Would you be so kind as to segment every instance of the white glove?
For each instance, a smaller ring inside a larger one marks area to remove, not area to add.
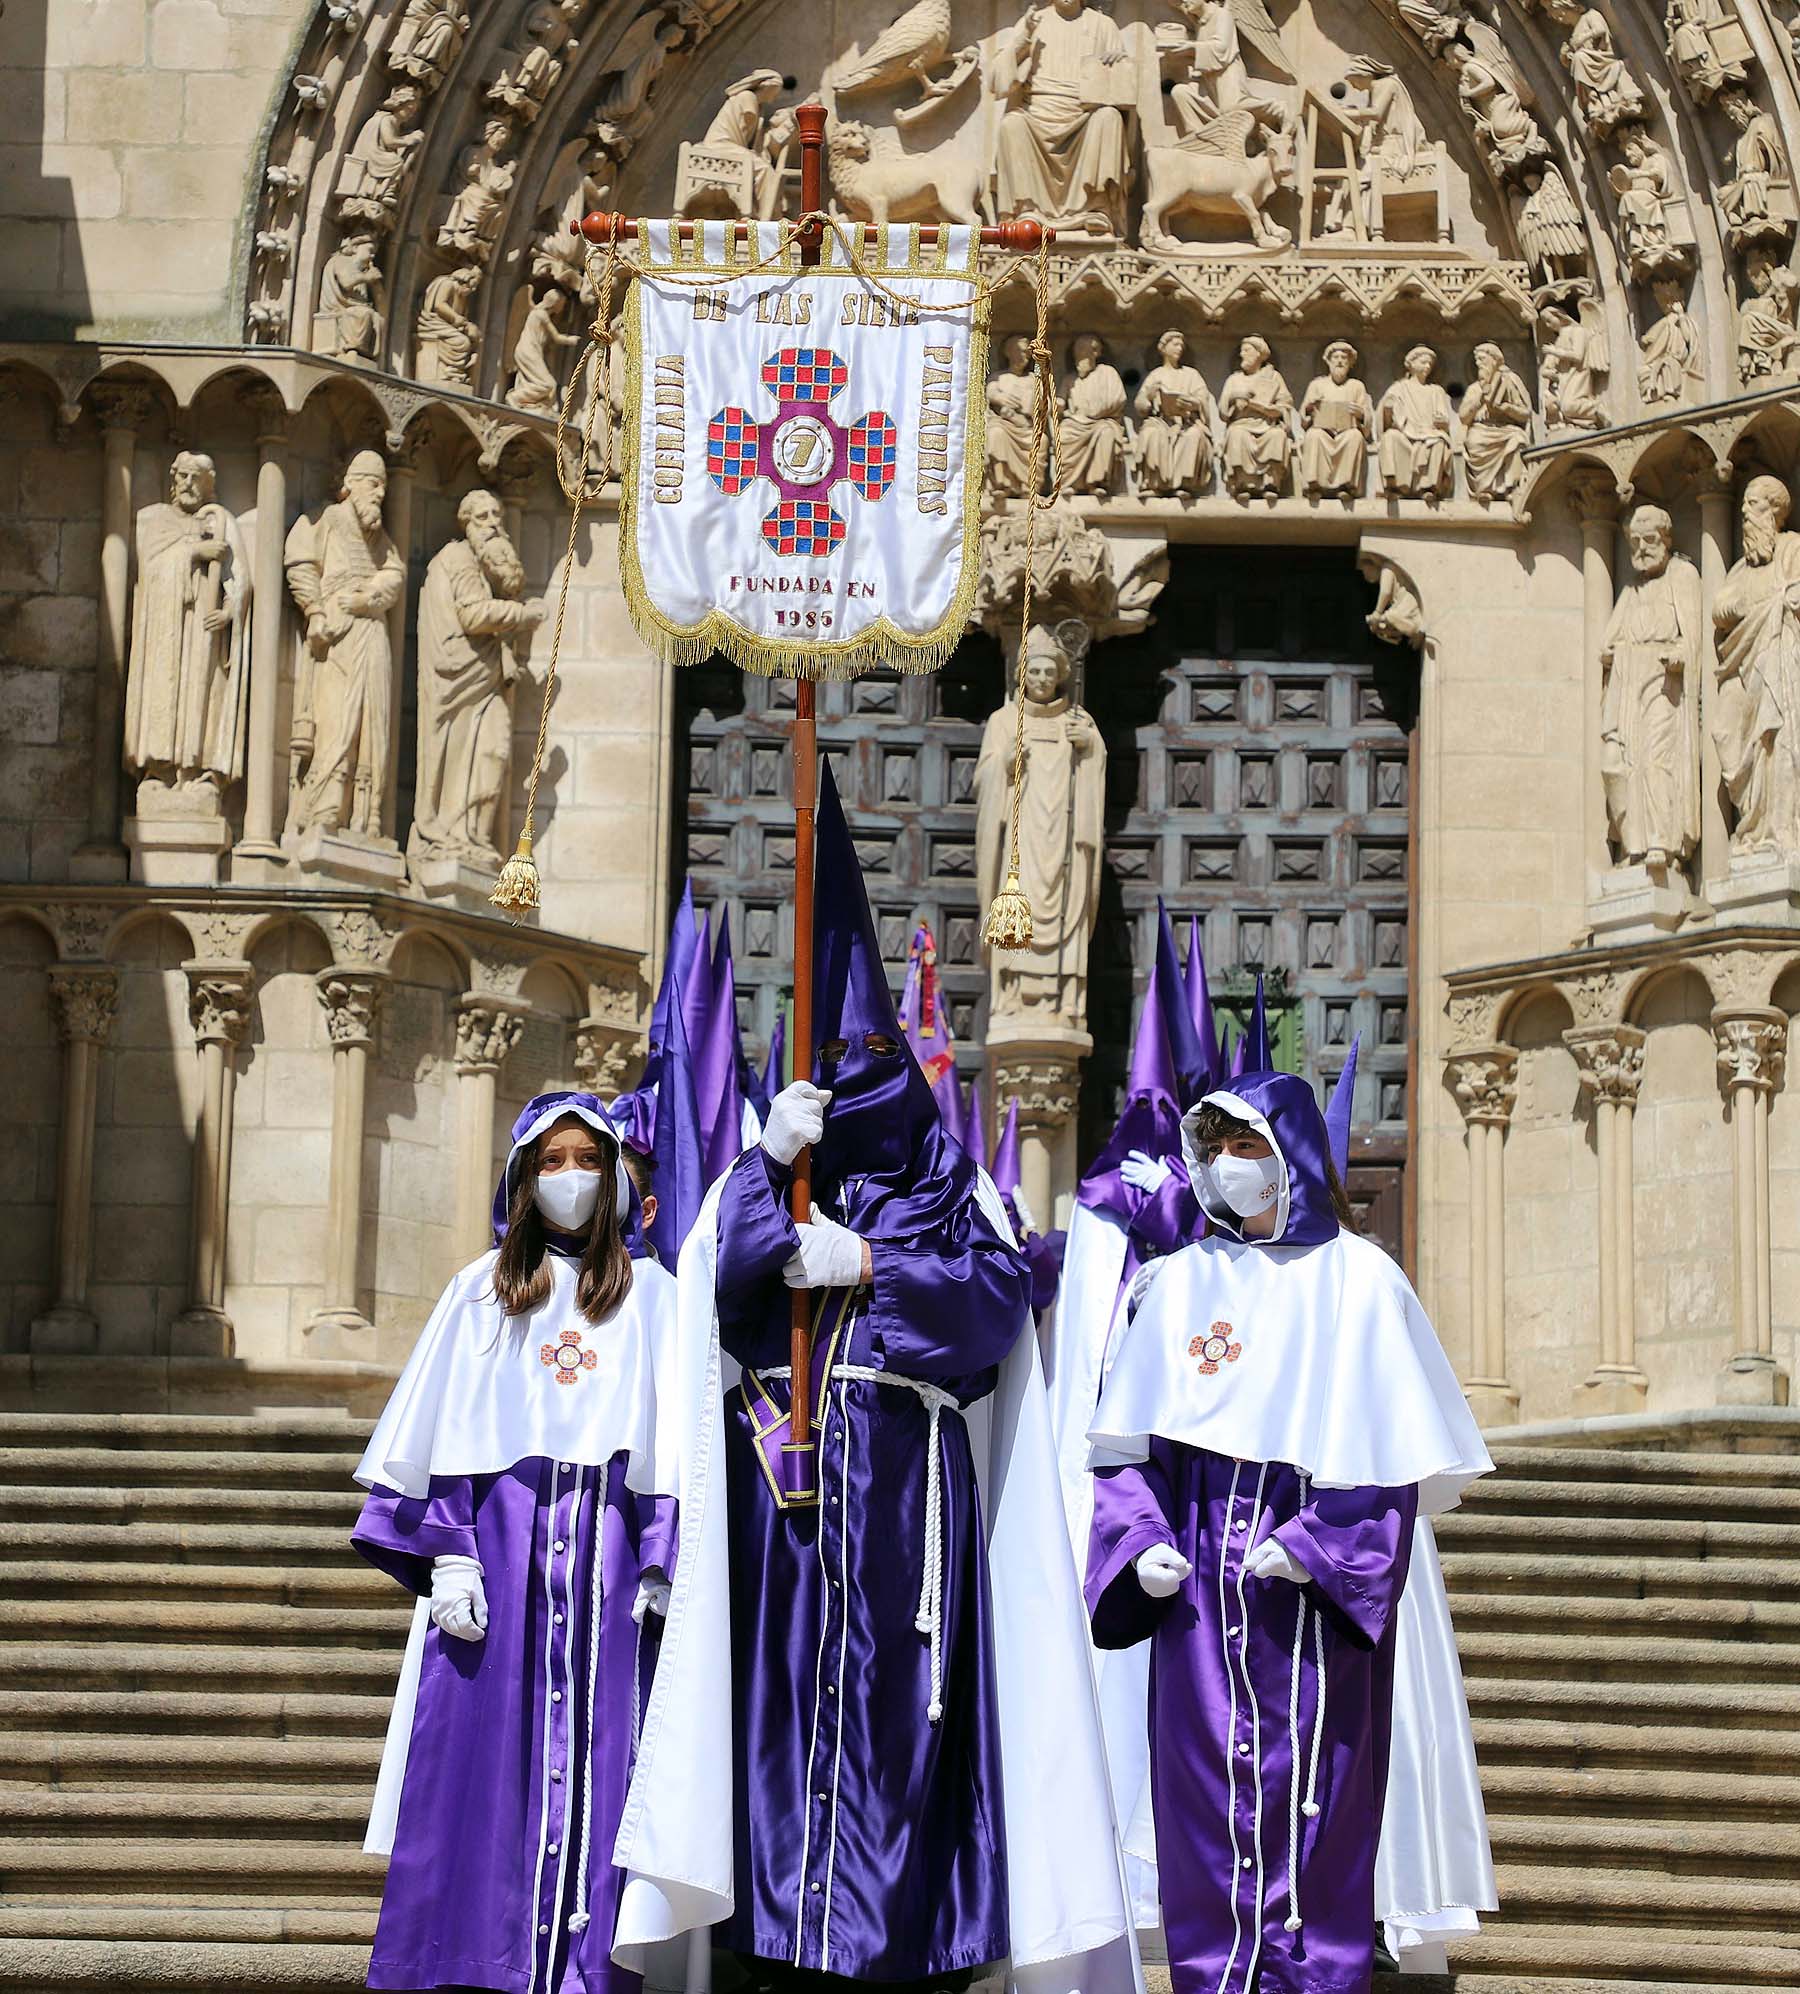
[[[819,1213],[810,1221],[797,1224],[800,1249],[783,1267],[783,1278],[789,1287],[807,1289],[854,1288],[862,1285],[864,1244],[861,1236]]]
[[[1174,1173],[1172,1167],[1166,1160],[1152,1157],[1144,1152],[1133,1149],[1119,1167],[1119,1174],[1126,1184],[1151,1196],[1161,1190]]]
[[[1311,1575],[1276,1538],[1271,1536],[1253,1548],[1244,1561],[1244,1569],[1250,1576],[1265,1580],[1281,1580],[1297,1585],[1308,1584]]]
[[[1159,1544],[1151,1547],[1139,1556],[1134,1567],[1140,1587],[1151,1598],[1164,1599],[1174,1596],[1193,1569],[1190,1561],[1172,1546]]]
[[[647,1613],[653,1613],[660,1618],[666,1618],[672,1595],[672,1588],[669,1581],[654,1572],[641,1576],[632,1611],[632,1618],[641,1628]]]
[[[819,1141],[823,1133],[825,1109],[831,1098],[830,1091],[817,1088],[805,1081],[796,1081],[779,1092],[771,1103],[769,1116],[761,1137],[761,1146],[770,1157],[783,1166],[791,1165],[802,1149]]]
[[[479,1561],[467,1556],[447,1555],[434,1559],[429,1617],[444,1634],[466,1641],[482,1641],[488,1624],[488,1610]]]
[[[1021,1186],[1012,1192],[1012,1204],[1023,1235],[1035,1234],[1040,1230]]]

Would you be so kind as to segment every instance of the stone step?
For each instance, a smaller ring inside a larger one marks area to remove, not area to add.
[[[1535,1681],[1525,1676],[1489,1676],[1469,1671],[1465,1663],[1465,1685],[1472,1717],[1580,1723],[1591,1719],[1598,1701],[1615,1722],[1649,1728],[1665,1723],[1689,1727],[1713,1727],[1713,1734],[1726,1741],[1741,1724],[1765,1731],[1800,1731],[1800,1683],[1743,1685],[1729,1682],[1700,1683],[1616,1682],[1598,1699],[1592,1683],[1562,1679]],[[1731,1743],[1722,1741],[1721,1750],[1731,1751]]]
[[[1679,1877],[1660,1890],[1644,1890],[1639,1876],[1603,1868],[1588,1870],[1503,1861],[1495,1867],[1501,1911],[1492,1923],[1495,1930],[1510,1930],[1534,1923],[1565,1927],[1574,1923],[1652,1927],[1667,1941],[1679,1943],[1679,1931],[1699,1931],[1699,1943],[1795,1944],[1793,1887],[1789,1882]]]
[[[1762,1683],[1800,1684],[1800,1645],[1790,1641],[1722,1641],[1641,1635],[1602,1638],[1576,1629],[1566,1634],[1476,1629],[1458,1630],[1458,1645],[1465,1671],[1493,1675],[1516,1674],[1543,1681],[1600,1682],[1707,1683],[1720,1676],[1743,1688]]]
[[[1600,1554],[1634,1557],[1784,1559],[1792,1555],[1795,1540],[1793,1524],[1780,1522],[1713,1521],[1704,1517],[1668,1518],[1574,1514],[1552,1515],[1515,1515],[1467,1506],[1434,1520],[1434,1530],[1446,1553],[1508,1554],[1529,1551],[1548,1561],[1560,1556],[1590,1558]]]
[[[272,1646],[338,1647],[348,1651],[399,1655],[413,1615],[411,1596],[387,1580],[388,1605],[289,1606],[240,1601],[158,1597],[58,1598],[34,1602],[29,1618],[31,1636],[35,1641],[72,1642],[162,1643],[177,1639],[191,1645],[267,1643]],[[10,1663],[9,1623],[0,1623],[0,1672]]]
[[[373,1429],[373,1421],[354,1418],[337,1409],[288,1408],[245,1415],[130,1413],[0,1412],[0,1453],[63,1448],[102,1448],[117,1452],[195,1450],[207,1455],[237,1451],[335,1452],[359,1458]]]
[[[1788,1598],[1762,1599],[1726,1596],[1691,1599],[1592,1598],[1577,1596],[1459,1590],[1452,1596],[1457,1633],[1478,1628],[1526,1631],[1552,1626],[1565,1633],[1619,1633],[1632,1628],[1648,1634],[1703,1634],[1710,1639],[1800,1642],[1800,1598],[1792,1597],[1793,1577],[1788,1577]]]
[[[1635,1934],[1609,1927],[1599,1931],[1588,1925],[1508,1925],[1503,1919],[1457,1945],[1454,1980],[1459,1994],[1474,1975],[1476,1987],[1484,1987],[1480,1975],[1500,1973],[1537,1975],[1558,1994],[1568,1994],[1568,1979],[1608,1983],[1608,1994],[1616,1994],[1619,1982],[1644,1982],[1667,1994],[1676,1989],[1791,1988],[1800,1983],[1800,1946],[1711,1945],[1673,1941],[1655,1933]]]
[[[1800,1475],[1778,1483],[1667,1482],[1662,1480],[1591,1480],[1579,1484],[1578,1516],[1617,1519],[1684,1519],[1792,1522],[1800,1518]],[[1486,1516],[1520,1515],[1568,1517],[1571,1506],[1571,1486],[1554,1479],[1530,1480],[1510,1475],[1497,1475],[1478,1482],[1465,1495],[1462,1512]]]
[[[1572,1769],[1532,1764],[1481,1763],[1481,1784],[1490,1817],[1521,1813],[1536,1815],[1549,1812],[1676,1821],[1757,1821],[1800,1818],[1800,1755],[1790,1750],[1770,1771],[1662,1769],[1660,1765]],[[1716,1739],[1712,1763],[1743,1767],[1734,1742],[1729,1761],[1718,1751]]]
[[[0,1568],[13,1559],[74,1561],[86,1556],[114,1563],[136,1560],[208,1563],[343,1565],[355,1557],[349,1546],[349,1526],[266,1525],[141,1522],[126,1527],[59,1522],[22,1522],[0,1521]]]
[[[335,1565],[295,1569],[253,1564],[153,1563],[26,1558],[4,1563],[6,1596],[41,1601],[80,1599],[96,1601],[191,1600],[221,1605],[242,1602],[333,1610],[343,1606],[362,1608],[373,1602],[405,1604],[405,1597],[393,1580],[349,1550]]]
[[[1574,1723],[1536,1721],[1512,1716],[1475,1720],[1472,1730],[1483,1775],[1506,1764],[1522,1763],[1538,1767],[1625,1769],[1642,1774],[1652,1769],[1707,1771],[1723,1767],[1758,1768],[1764,1774],[1792,1775],[1800,1761],[1792,1731],[1733,1729],[1725,1741],[1717,1729],[1672,1724]]]
[[[327,1943],[361,1947],[365,1958],[374,1936],[377,1912],[369,1908],[274,1907],[245,1909],[83,1903],[63,1908],[0,1905],[0,1941],[77,1936],[87,1940],[177,1941],[198,1946],[251,1941],[266,1947]]]
[[[1441,1561],[1453,1608],[1466,1596],[1513,1593],[1576,1602],[1621,1598],[1789,1600],[1793,1593],[1793,1566],[1780,1559],[1541,1556],[1529,1551],[1462,1553],[1446,1547]]]
[[[68,1488],[149,1487],[163,1484],[198,1485],[214,1490],[312,1488],[342,1492],[353,1488],[360,1452],[313,1449],[281,1451],[272,1444],[266,1452],[250,1448],[115,1448],[103,1446],[7,1446],[0,1441],[0,1487],[22,1480]]]
[[[98,1788],[134,1788],[150,1784],[204,1785],[217,1791],[256,1791],[285,1784],[320,1793],[344,1793],[369,1798],[381,1755],[382,1735],[277,1737],[262,1735],[218,1736],[145,1736],[0,1730],[0,1809],[5,1805],[7,1785],[28,1784],[49,1790],[86,1792]]]
[[[1654,1869],[1678,1892],[1683,1878],[1721,1876],[1759,1882],[1787,1876],[1800,1883],[1800,1827],[1789,1823],[1596,1819],[1502,1813],[1489,1816],[1490,1839],[1496,1856],[1541,1866],[1580,1865],[1621,1873]]]
[[[0,1789],[0,1833],[9,1838],[53,1839],[84,1833],[103,1846],[95,1858],[103,1868],[115,1839],[164,1841],[170,1879],[178,1881],[185,1872],[189,1844],[228,1835],[245,1844],[268,1844],[271,1858],[287,1859],[290,1844],[359,1845],[369,1813],[369,1796],[330,1796],[280,1785],[250,1792],[150,1786],[81,1791]]]
[[[287,1994],[359,1994],[365,1983],[369,1949],[364,1945],[160,1942],[101,1939],[42,1938],[23,1940],[0,1947],[0,1990],[13,1994],[147,1994],[254,1994],[254,1990],[281,1989]]]
[[[381,1695],[317,1694],[150,1690],[133,1692],[0,1689],[0,1730],[40,1731],[46,1726],[65,1726],[92,1734],[299,1737],[384,1736],[398,1664]]]
[[[35,1682],[62,1690],[181,1692],[250,1685],[264,1695],[306,1691],[358,1695],[391,1695],[401,1662],[401,1644],[388,1644],[378,1653],[343,1649],[207,1646],[24,1644],[0,1648],[0,1669],[11,1687],[28,1688]]]
[[[13,1905],[99,1898],[178,1907],[187,1903],[228,1905],[253,1900],[278,1906],[346,1896],[378,1904],[386,1859],[362,1854],[359,1835],[335,1841],[182,1838],[177,1865],[166,1839],[0,1833],[0,1875],[5,1875],[7,1900]]]
[[[209,1525],[334,1525],[347,1537],[359,1513],[362,1498],[352,1485],[325,1489],[231,1487],[215,1488],[199,1483],[172,1486],[14,1485],[5,1488],[4,1501],[9,1519],[15,1523],[66,1522],[88,1528],[186,1520]]]
[[[1800,1455],[1771,1453],[1659,1452],[1645,1449],[1523,1446],[1502,1444],[1492,1449],[1497,1473],[1473,1485],[1479,1491],[1501,1483],[1552,1482],[1564,1488],[1566,1509],[1577,1513],[1586,1505],[1586,1483],[1648,1482],[1667,1485],[1691,1483],[1728,1487],[1800,1485]]]

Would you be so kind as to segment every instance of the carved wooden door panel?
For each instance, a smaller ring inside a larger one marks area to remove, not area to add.
[[[1107,863],[1090,979],[1090,1026],[1097,1042],[1082,1094],[1084,1156],[1109,1126],[1124,1079],[1134,998],[1141,995],[1152,955],[1158,894],[1177,919],[1184,955],[1188,914],[1200,914],[1215,998],[1240,1030],[1259,968],[1267,979],[1277,1062],[1328,1087],[1356,1033],[1362,1033],[1350,1191],[1383,1244],[1400,1251],[1409,1046],[1409,740],[1417,694],[1416,655],[1380,644],[1363,622],[1374,597],[1347,551],[1175,548],[1153,627],[1141,637],[1100,645],[1089,655],[1085,700],[1108,739]]]
[[[818,687],[819,734],[851,822],[893,989],[900,990],[915,916],[929,920],[939,948],[939,966],[965,1077],[977,1071],[986,979],[980,963],[973,779],[983,722],[1004,695],[999,650],[984,639],[970,638],[941,674],[920,677],[881,675]],[[741,1023],[752,1056],[759,1059],[791,987],[793,846],[788,738],[793,685],[710,665],[678,674],[678,768],[687,781],[675,813],[672,877],[690,871],[699,903],[730,912]]]

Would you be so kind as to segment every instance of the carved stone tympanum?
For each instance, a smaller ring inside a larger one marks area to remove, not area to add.
[[[377,237],[366,231],[347,237],[326,261],[321,281],[319,310],[314,322],[314,347],[330,357],[368,359],[377,357],[385,317],[386,285],[378,260]]]
[[[1641,399],[1647,407],[1691,399],[1703,378],[1701,329],[1687,308],[1685,280],[1663,277],[1652,286],[1653,295],[1662,315],[1648,325],[1639,340],[1638,386]]]
[[[1435,503],[1450,490],[1454,430],[1447,389],[1432,380],[1437,355],[1430,346],[1416,345],[1405,354],[1403,375],[1383,394],[1376,414],[1380,471],[1384,490],[1392,496],[1419,497]]]
[[[479,354],[480,330],[470,311],[483,272],[472,262],[436,276],[426,287],[415,326],[414,374],[420,382],[466,389],[472,386]]]
[[[402,83],[390,90],[382,105],[366,120],[340,171],[334,198],[339,218],[387,227],[392,222],[404,185],[425,138],[415,127],[422,102],[422,93],[413,83]]]
[[[1258,335],[1241,341],[1238,368],[1225,381],[1218,404],[1225,426],[1223,476],[1232,495],[1241,499],[1263,496],[1273,503],[1286,479],[1292,445],[1290,423],[1294,400],[1281,374],[1273,367],[1270,345]]]
[[[1506,366],[1503,350],[1490,341],[1475,348],[1477,378],[1465,391],[1458,413],[1464,436],[1465,465],[1470,495],[1484,502],[1509,496],[1519,483],[1531,416],[1530,396],[1518,374]]]
[[[1063,378],[1058,397],[1059,409],[1057,483],[1062,493],[1104,495],[1112,488],[1124,459],[1126,391],[1118,371],[1105,359],[1105,342],[1094,334],[1080,334],[1071,344],[1072,371]]]
[[[1118,24],[1086,0],[1051,0],[1030,7],[1000,48],[995,87],[1007,106],[1000,117],[996,168],[997,206],[1001,220],[1032,215],[1060,229],[1123,237],[1128,176],[1125,113],[1135,98],[1135,80]]]
[[[1186,363],[1186,341],[1181,331],[1170,329],[1158,341],[1159,364],[1145,376],[1136,397],[1139,491],[1151,495],[1195,494],[1211,477],[1217,409],[1201,371]]]
[[[1351,342],[1337,339],[1326,347],[1324,357],[1327,372],[1311,380],[1301,400],[1301,483],[1306,496],[1358,497],[1363,489],[1367,449],[1373,423],[1373,407],[1366,385],[1351,373],[1358,356]]]

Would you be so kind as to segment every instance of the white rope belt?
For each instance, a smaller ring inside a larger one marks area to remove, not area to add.
[[[1299,1723],[1300,1675],[1309,1604],[1306,1587],[1296,1586],[1299,1601],[1291,1664],[1289,1714],[1290,1771],[1288,1891],[1289,1914],[1283,1925],[1290,1932],[1299,1932],[1303,1926],[1299,1887],[1303,1832],[1300,1819],[1315,1819],[1321,1810],[1316,1796],[1320,1758],[1326,1715],[1326,1672],[1323,1617],[1316,1607],[1312,1609],[1316,1684],[1316,1697],[1304,1802],[1301,1798]],[[1301,1503],[1305,1504],[1308,1476],[1300,1474]]]
[[[955,1394],[931,1383],[871,1367],[838,1363],[831,1367],[828,1379],[870,1383],[907,1390],[924,1404],[928,1417],[928,1455],[925,1499],[923,1580],[914,1627],[928,1638],[930,1674],[929,1722],[936,1725],[942,1718],[942,1666],[944,1551],[943,1495],[940,1437],[941,1416],[945,1409],[962,1412]],[[791,1367],[758,1367],[758,1376],[769,1379],[791,1379]]]

